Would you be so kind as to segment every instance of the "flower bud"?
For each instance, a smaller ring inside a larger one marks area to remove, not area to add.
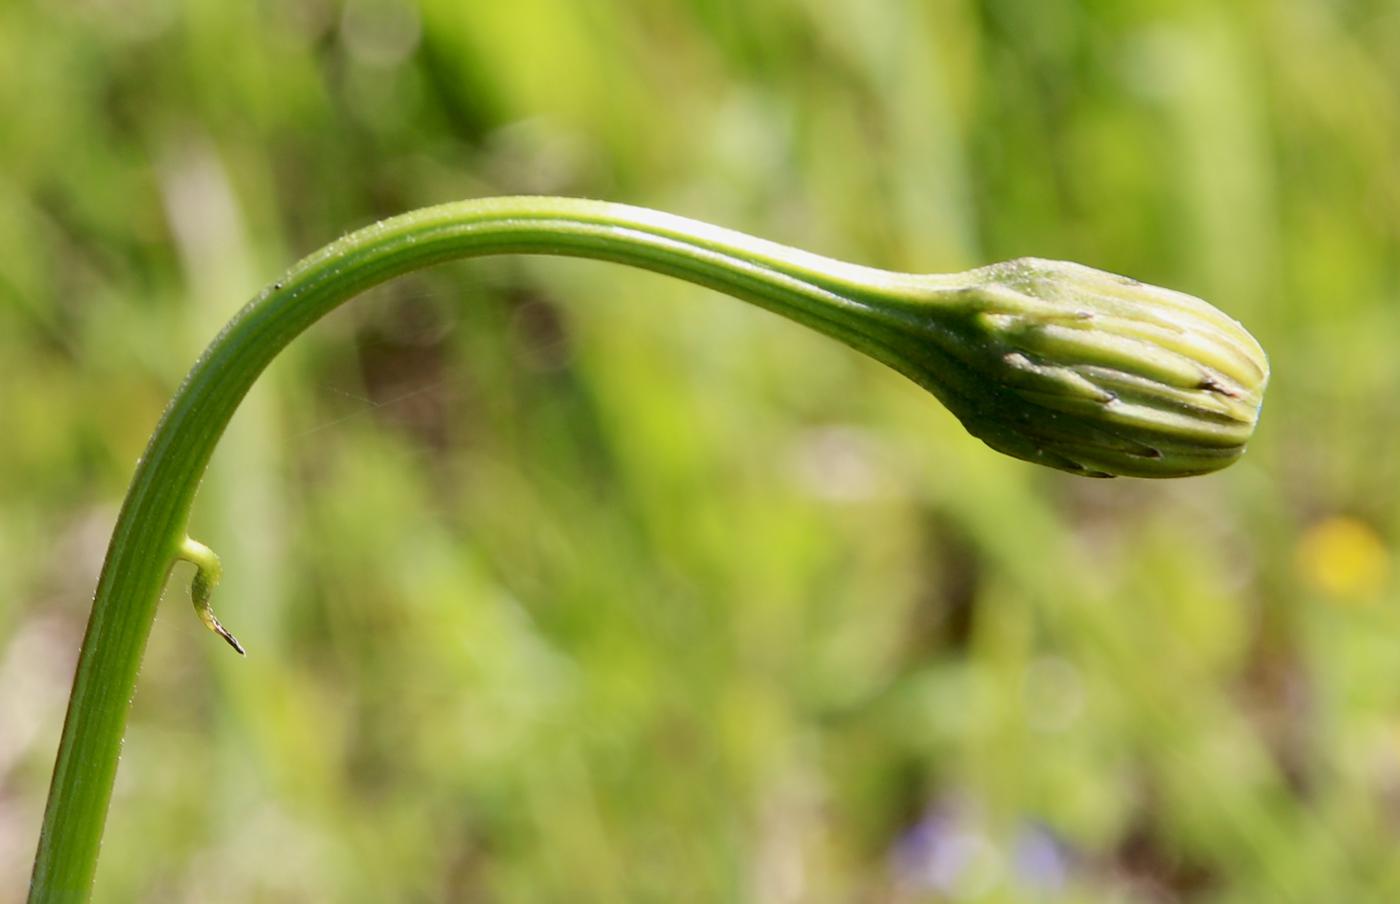
[[[918,373],[907,358],[894,364],[937,393],[971,433],[995,449],[1015,457],[1088,476],[1176,477],[1216,471],[1238,460],[1254,430],[1268,378],[1268,362],[1260,346],[1241,325],[1202,300],[1075,264],[1026,258],[974,270],[954,293],[956,301],[936,317],[945,367]]]

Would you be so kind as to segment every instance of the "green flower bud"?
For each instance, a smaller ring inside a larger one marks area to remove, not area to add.
[[[1202,300],[1076,264],[1026,258],[989,266],[962,275],[954,289],[941,281],[932,295],[944,303],[879,305],[887,315],[897,309],[906,328],[920,322],[924,339],[933,341],[918,352],[906,342],[884,342],[881,357],[938,395],[969,431],[994,449],[1021,459],[1088,476],[1172,477],[1208,473],[1238,460],[1255,428],[1269,371],[1263,349],[1241,325]]]

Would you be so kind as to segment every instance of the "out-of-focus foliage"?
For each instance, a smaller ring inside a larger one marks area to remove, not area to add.
[[[1260,432],[1245,461],[1218,476],[1170,483],[1076,480],[995,456],[899,376],[771,315],[663,278],[587,262],[505,259],[450,266],[379,289],[325,321],[277,362],[231,426],[198,500],[192,532],[224,556],[218,611],[251,650],[238,661],[191,614],[179,565],[146,655],[97,881],[101,901],[646,901],[1359,902],[1400,900],[1400,606],[1391,566],[1400,517],[1400,7],[1389,0],[985,0],[981,1],[471,0],[13,0],[0,6],[0,898],[24,887],[74,657],[116,504],[165,399],[218,325],[293,259],[374,218],[449,199],[515,192],[571,193],[656,206],[868,264],[941,272],[1026,254],[1077,260],[1203,296],[1246,322],[1271,352],[1275,374]]]

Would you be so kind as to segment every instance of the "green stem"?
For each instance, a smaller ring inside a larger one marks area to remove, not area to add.
[[[355,232],[305,259],[241,310],[201,356],[167,408],[134,475],[107,553],[78,662],[30,886],[30,902],[85,901],[90,889],[130,701],[158,599],[174,561],[183,558],[197,565],[191,595],[200,618],[241,653],[242,648],[214,617],[208,600],[219,575],[218,557],[186,536],[186,523],[200,478],[235,409],[264,368],[290,341],[333,308],[367,288],[413,270],[458,258],[505,253],[553,254],[607,260],[671,275],[738,297],[823,332],[892,366],[937,395],[972,433],[994,448],[1026,460],[1085,475],[1181,476],[1219,469],[1239,458],[1254,428],[1268,375],[1266,356],[1243,327],[1202,301],[1073,264],[1024,259],[951,276],[903,274],[852,265],[679,217],[619,204],[561,198],[520,197],[469,201],[416,211]]]
[[[417,211],[361,229],[305,259],[238,313],[201,356],[168,406],[140,462],[119,515],[101,574],[77,667],[49,795],[29,893],[30,902],[82,901],[89,895],[136,676],[163,586],[177,558],[196,562],[195,603],[203,618],[218,562],[208,550],[186,539],[186,525],[199,480],[235,409],[267,364],[296,336],[336,306],[368,288],[402,274],[453,259],[501,253],[535,253],[603,259],[668,274],[748,300],[876,354],[898,336],[873,318],[871,300],[884,292],[909,292],[912,277],[838,262],[690,220],[619,204],[547,197],[522,197],[467,201]]]

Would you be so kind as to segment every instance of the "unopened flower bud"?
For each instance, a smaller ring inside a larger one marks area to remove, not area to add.
[[[936,393],[971,432],[995,449],[1022,459],[1089,476],[1176,477],[1216,471],[1239,459],[1255,427],[1268,377],[1267,357],[1252,336],[1237,322],[1200,299],[1075,264],[1034,259],[1020,259],[971,271],[954,291],[952,304],[925,307],[937,360],[909,353],[903,344],[890,362]],[[919,309],[901,306],[906,317]]]

